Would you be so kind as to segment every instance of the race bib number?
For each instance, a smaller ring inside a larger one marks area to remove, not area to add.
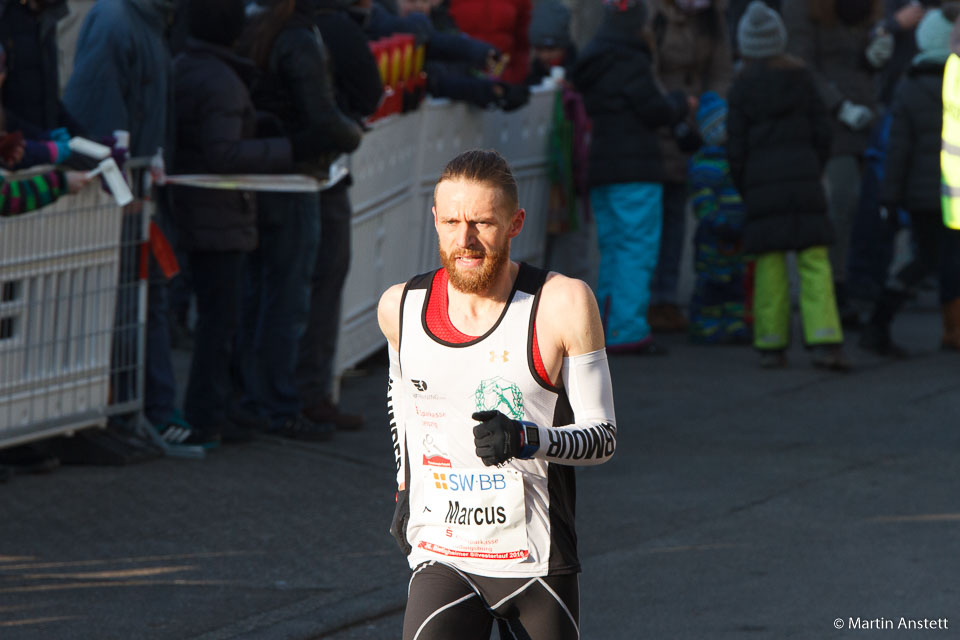
[[[525,519],[523,479],[519,471],[508,469],[440,469],[426,467],[422,468],[424,492],[424,524],[418,547],[443,556],[495,560],[523,559],[529,555]]]

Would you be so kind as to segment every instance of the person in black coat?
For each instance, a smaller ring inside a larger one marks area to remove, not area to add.
[[[258,194],[258,228],[260,243],[250,259],[242,318],[240,367],[244,388],[244,407],[269,421],[269,432],[294,439],[325,440],[333,436],[333,424],[314,422],[305,416],[297,388],[296,371],[299,343],[305,331],[309,312],[311,284],[320,240],[321,216],[318,193],[278,193],[262,192]],[[280,133],[306,142],[296,162],[296,171],[325,181],[329,176],[331,163],[341,154],[354,151],[361,141],[362,129],[357,120],[342,112],[335,99],[328,52],[317,28],[312,0],[265,0],[241,37],[241,51],[255,62],[260,74],[251,94],[256,109],[276,115]]]
[[[798,59],[784,55],[787,34],[779,15],[759,0],[754,0],[748,7],[738,26],[738,40],[744,65],[731,87],[729,98],[727,154],[734,182],[743,199],[746,211],[744,251],[757,254],[754,301],[754,345],[761,353],[763,366],[783,366],[789,341],[790,293],[786,267],[786,252],[795,251],[802,290],[800,302],[806,344],[815,348],[814,365],[837,369],[848,368],[840,347],[843,339],[837,311],[827,246],[834,240],[821,176],[829,155],[831,142],[831,119],[817,92],[812,73]]]
[[[229,367],[240,316],[242,271],[247,255],[257,247],[256,200],[250,192],[182,186],[173,188],[173,213],[179,245],[187,254],[197,302],[196,341],[184,403],[185,417],[196,433],[191,441],[208,442],[241,439],[248,434],[228,419],[228,402],[234,397]],[[174,60],[175,113],[177,137],[173,167],[178,174],[291,172],[294,160],[312,149],[299,149],[301,141],[293,142],[286,137],[256,138],[257,117],[246,85],[254,71],[252,63],[233,54],[231,48],[241,33],[245,18],[242,0],[193,0],[189,7],[188,34],[183,52]]]
[[[40,134],[63,126],[75,134],[83,134],[83,129],[69,114],[60,100],[58,58],[57,23],[69,13],[65,0],[0,0],[0,42],[7,51],[8,76],[2,88],[2,102],[7,113],[7,130],[23,130],[29,138],[39,138]]]
[[[435,28],[429,16],[417,10],[404,0],[400,0],[400,15],[395,15],[377,1],[373,3],[369,22],[366,27],[368,38],[374,40],[397,33],[408,33],[416,36],[418,44],[425,44],[425,62],[424,67],[427,77],[426,92],[435,97],[467,102],[482,108],[496,106],[506,111],[512,111],[525,105],[529,99],[529,89],[524,85],[513,85],[483,77],[478,73],[488,68],[500,58],[500,53],[494,46],[459,32],[440,31]]]
[[[309,314],[305,332],[300,341],[296,373],[298,390],[304,415],[313,422],[332,424],[338,429],[355,430],[362,426],[361,415],[341,412],[333,399],[334,361],[339,331],[343,288],[350,263],[352,209],[348,190],[353,181],[349,173],[332,171],[329,185],[320,193],[321,237],[312,278]],[[384,93],[378,68],[362,26],[366,15],[354,0],[312,0],[314,19],[322,37],[329,57],[335,99],[342,112],[360,122],[375,112]]]
[[[949,322],[948,308],[960,298],[960,233],[942,225],[940,159],[943,110],[942,92],[945,63],[950,53],[950,35],[956,10],[948,17],[938,8],[926,13],[916,30],[917,54],[895,90],[891,107],[892,120],[880,200],[890,216],[899,208],[908,211],[916,247],[912,259],[891,276],[861,334],[860,346],[883,355],[902,356],[905,352],[891,341],[890,326],[894,316],[905,300],[915,294],[919,283],[930,274],[937,273],[946,326]],[[944,346],[951,347],[945,337]]]
[[[685,119],[691,105],[683,93],[664,94],[654,76],[651,53],[645,34],[646,9],[643,2],[636,0],[605,0],[603,21],[597,34],[584,50],[573,71],[572,82],[583,97],[587,112],[593,123],[587,182],[590,189],[591,206],[596,216],[599,247],[601,252],[597,296],[604,313],[607,351],[649,354],[663,353],[663,349],[653,342],[646,318],[650,294],[650,282],[658,257],[662,212],[662,184],[664,169],[656,129],[661,126],[673,125]]]

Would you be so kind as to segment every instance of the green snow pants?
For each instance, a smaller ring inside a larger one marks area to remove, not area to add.
[[[826,246],[816,246],[796,253],[797,268],[800,281],[800,308],[805,342],[808,346],[841,343],[843,339],[836,303],[831,267]],[[782,350],[788,346],[790,335],[790,293],[785,252],[772,252],[759,255],[756,260],[754,302],[754,347],[760,350]]]

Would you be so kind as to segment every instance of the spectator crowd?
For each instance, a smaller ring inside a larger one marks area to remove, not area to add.
[[[571,36],[571,9],[557,0],[97,0],[82,23],[71,75],[61,96],[56,25],[68,12],[66,0],[0,0],[0,216],[23,215],[86,187],[88,162],[71,150],[70,139],[81,136],[111,147],[117,159],[161,157],[170,174],[298,174],[317,179],[320,190],[299,192],[158,186],[155,233],[170,240],[181,271],[171,280],[154,255],[149,263],[144,415],[167,443],[211,447],[250,440],[257,433],[322,442],[341,430],[361,429],[362,419],[336,405],[333,368],[343,289],[351,258],[351,183],[346,157],[359,147],[384,94],[384,77],[369,43],[392,34],[410,34],[423,50],[426,93],[504,112],[524,107],[533,85],[559,78],[549,156],[548,267],[589,280],[601,305],[608,353],[654,356],[667,353],[656,334],[685,332],[695,344],[752,344],[763,367],[786,367],[792,313],[788,253],[795,256],[804,342],[816,367],[848,371],[844,332],[859,332],[858,346],[889,357],[907,355],[892,337],[895,315],[927,282],[935,282],[943,308],[942,347],[960,351],[960,232],[943,225],[940,162],[944,71],[960,6],[931,0],[597,0],[601,26],[579,52]],[[0,450],[0,479],[8,469],[46,470],[57,462],[40,444]],[[170,350],[179,344],[193,348],[183,406],[179,408]],[[690,300],[679,299],[681,262],[691,234],[695,280]],[[910,236],[911,258],[891,271],[898,233]],[[589,265],[590,248],[599,250],[599,265]],[[42,166],[24,178],[10,172]]]

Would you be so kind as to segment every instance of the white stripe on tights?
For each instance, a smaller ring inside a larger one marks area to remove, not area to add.
[[[432,619],[442,612],[455,606],[473,597],[477,597],[475,593],[471,593],[438,609],[425,619],[424,621],[418,629],[413,639],[413,640],[417,640],[423,630],[430,621]]]

